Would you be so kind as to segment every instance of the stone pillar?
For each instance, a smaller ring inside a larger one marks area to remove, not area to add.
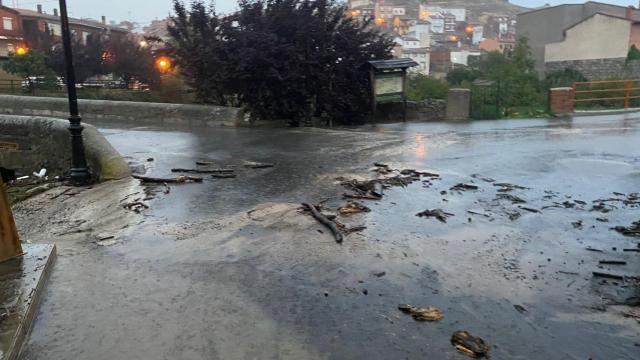
[[[549,97],[550,111],[555,114],[562,116],[571,114],[574,110],[574,92],[573,88],[569,87],[563,87],[559,88],[553,88],[549,90]]]
[[[451,121],[464,121],[469,119],[470,103],[470,89],[459,89],[455,88],[449,90],[447,101],[446,112],[446,120]]]

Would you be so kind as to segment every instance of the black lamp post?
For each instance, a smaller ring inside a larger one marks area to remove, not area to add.
[[[68,128],[71,134],[72,156],[72,166],[70,170],[70,175],[72,183],[79,185],[87,184],[90,180],[90,174],[87,165],[82,134],[83,128],[78,109],[75,74],[72,55],[71,42],[71,36],[67,11],[66,0],[59,0],[61,19],[61,26],[64,50],[66,69],[66,79],[70,113],[69,120],[70,124]]]

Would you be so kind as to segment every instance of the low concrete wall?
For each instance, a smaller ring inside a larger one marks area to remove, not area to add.
[[[137,124],[161,125],[166,124],[196,126],[241,126],[248,123],[244,121],[243,109],[227,107],[183,104],[153,103],[99,100],[79,100],[79,109],[84,121],[96,121],[133,122]],[[39,97],[4,95],[0,95],[0,114],[36,116],[48,116],[65,119],[68,117],[68,102],[66,98]]]
[[[70,135],[68,131],[68,121],[54,118],[8,115],[0,115],[0,142],[17,144],[17,149],[0,148],[0,167],[16,170],[18,175],[28,175],[45,167],[51,176],[62,175],[68,171],[71,165],[71,150]],[[128,164],[95,127],[85,124],[83,135],[87,160],[92,174],[99,180],[107,180],[120,179],[131,175]]]

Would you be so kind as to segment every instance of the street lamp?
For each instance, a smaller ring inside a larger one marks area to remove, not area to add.
[[[23,46],[18,46],[16,50],[16,54],[19,56],[23,56],[27,54],[29,50],[27,47]]]
[[[87,184],[90,180],[90,174],[87,165],[82,135],[83,127],[81,123],[82,120],[79,114],[75,75],[72,55],[71,42],[71,36],[67,11],[66,0],[59,0],[61,20],[61,28],[63,40],[64,52],[66,68],[66,79],[70,113],[69,120],[70,124],[68,128],[71,135],[72,159],[72,165],[70,172],[71,182],[76,185],[80,185]]]

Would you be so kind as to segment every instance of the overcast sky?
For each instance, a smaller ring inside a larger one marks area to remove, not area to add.
[[[84,17],[99,19],[103,15],[107,16],[108,20],[114,20],[118,22],[125,20],[133,20],[145,25],[154,19],[159,19],[164,18],[171,12],[172,6],[172,0],[67,0],[70,15],[77,18]],[[42,4],[44,8],[48,13],[52,13],[52,9],[58,7],[58,0],[3,0],[3,4],[11,6],[16,2],[22,8],[36,9],[36,4]],[[534,7],[541,6],[547,3],[554,5],[564,3],[582,3],[585,1],[569,0],[511,0],[512,3],[529,7]],[[219,12],[230,12],[236,8],[237,0],[218,0],[216,3]],[[638,5],[638,1],[622,0],[602,0],[600,1],[624,5]],[[470,2],[481,1],[483,0],[469,0]],[[187,3],[192,0],[186,0]]]

